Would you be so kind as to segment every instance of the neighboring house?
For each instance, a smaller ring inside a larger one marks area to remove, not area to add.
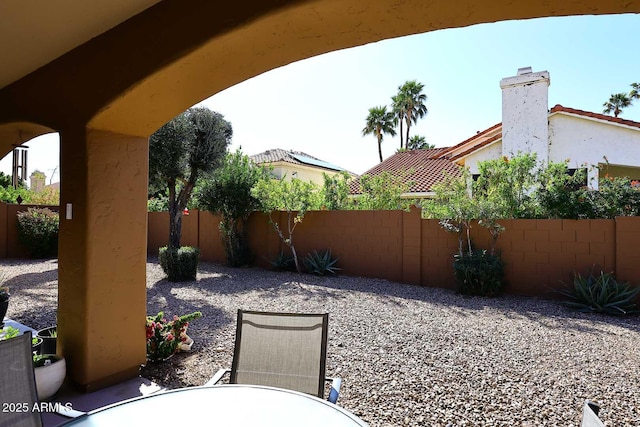
[[[367,171],[363,175],[374,176],[386,172],[402,178],[402,182],[409,185],[409,191],[401,196],[409,198],[421,198],[433,196],[432,186],[441,181],[446,174],[457,176],[462,174],[460,166],[441,155],[447,148],[434,148],[436,149],[413,150],[403,151],[396,153]],[[350,183],[350,194],[356,195],[361,194],[359,180],[355,179]]]
[[[570,169],[587,168],[588,184],[593,188],[598,188],[598,178],[604,176],[627,176],[633,179],[640,179],[640,123],[634,121],[557,105],[548,111],[548,87],[551,82],[547,71],[532,73],[530,68],[518,69],[518,75],[503,79],[500,83],[502,90],[502,113],[503,121],[444,151],[442,156],[469,168],[472,174],[478,174],[478,162],[503,156],[512,157],[519,153],[534,152],[542,163],[567,161]]]
[[[272,149],[249,157],[255,164],[270,166],[272,175],[278,179],[288,179],[297,178],[304,181],[309,181],[322,186],[324,182],[323,173],[332,176],[341,172],[346,172],[353,176],[353,174],[340,167],[314,157],[306,153],[288,150],[278,149]]]
[[[570,169],[587,169],[588,186],[598,189],[598,178],[605,176],[624,176],[640,181],[640,122],[633,121],[557,105],[548,110],[548,90],[550,80],[548,71],[532,73],[530,67],[518,70],[517,76],[502,79],[500,83],[502,91],[502,122],[480,132],[454,146],[442,149],[435,155],[425,153],[417,155],[425,158],[422,167],[434,169],[411,175],[416,182],[413,188],[429,197],[429,189],[435,182],[432,177],[442,176],[442,170],[450,170],[451,166],[447,162],[467,167],[473,175],[478,175],[478,162],[504,157],[512,157],[520,153],[536,153],[538,160],[543,163],[567,161]],[[411,152],[396,154],[364,174],[381,173],[384,169],[396,174],[400,169],[396,166],[407,163],[407,170],[413,169],[419,170],[414,163],[404,160]]]

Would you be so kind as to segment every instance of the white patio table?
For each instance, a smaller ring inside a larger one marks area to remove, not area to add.
[[[293,391],[269,387],[248,385],[218,385],[220,386],[186,388],[173,390],[140,398],[131,399],[98,409],[80,417],[65,425],[77,427],[136,426],[142,425],[175,426],[186,425],[229,426],[270,426],[285,427],[368,426],[365,422],[339,406],[313,396]]]

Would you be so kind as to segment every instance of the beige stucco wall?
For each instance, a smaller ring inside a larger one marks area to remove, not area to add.
[[[288,179],[296,178],[306,182],[310,181],[315,184],[322,186],[324,182],[323,173],[325,173],[330,176],[335,176],[338,172],[329,170],[326,170],[288,163],[282,162],[271,164],[272,168],[272,174],[281,180],[283,178]]]

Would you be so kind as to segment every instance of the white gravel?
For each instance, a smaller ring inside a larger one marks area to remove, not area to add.
[[[601,417],[608,426],[640,426],[640,321],[639,317],[619,318],[574,313],[550,301],[509,296],[493,299],[463,297],[447,290],[404,285],[381,280],[350,277],[325,278],[252,269],[233,269],[210,263],[201,263],[197,282],[175,283],[166,282],[156,260],[147,263],[148,313],[153,314],[163,309],[169,316],[200,310],[205,316],[189,325],[189,335],[196,339],[192,353],[179,354],[162,364],[143,367],[142,375],[171,388],[204,384],[219,368],[231,366],[237,308],[273,311],[330,312],[328,376],[341,376],[344,381],[338,404],[363,418],[372,426],[579,426],[582,402],[588,398],[602,403]],[[37,329],[54,323],[57,294],[57,265],[54,260],[41,262],[2,260],[0,267],[13,291],[8,316]]]

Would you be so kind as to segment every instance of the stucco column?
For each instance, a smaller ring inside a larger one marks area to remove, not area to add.
[[[60,131],[61,182],[58,319],[59,343],[58,352],[63,354],[67,360],[68,378],[85,391],[91,391],[137,375],[139,366],[145,361],[146,267],[147,219],[148,139],[79,128]]]

